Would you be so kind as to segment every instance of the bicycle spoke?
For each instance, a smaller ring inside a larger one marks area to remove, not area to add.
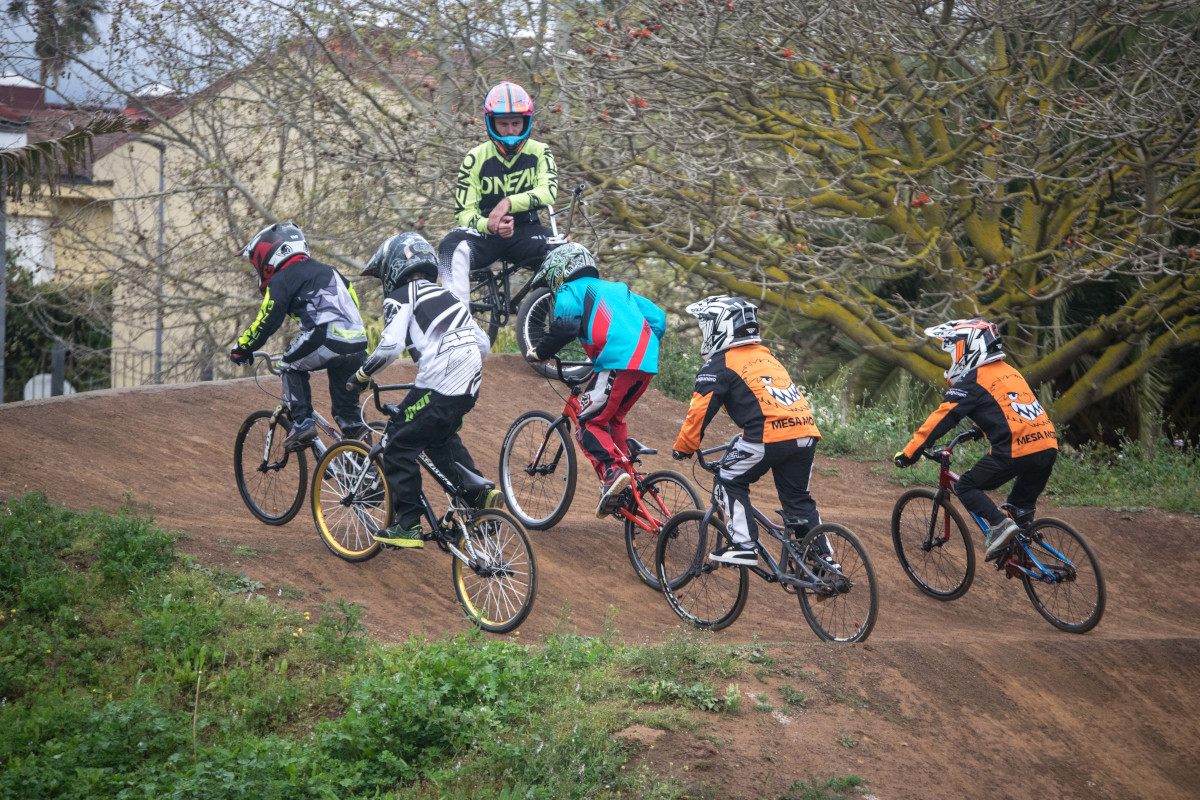
[[[314,486],[313,507],[314,518],[323,541],[338,556],[351,561],[363,560],[374,556],[380,550],[373,534],[386,526],[389,512],[387,489],[376,464],[370,463],[361,443],[347,442],[333,446],[319,462],[318,480]]]
[[[935,494],[925,489],[915,489],[904,494],[897,502],[892,519],[892,534],[895,551],[906,574],[923,593],[940,600],[953,600],[965,593],[973,580],[975,569],[975,554],[966,525],[959,513],[944,502],[935,504]]]
[[[799,589],[798,598],[804,616],[818,636],[827,641],[861,641],[867,638],[874,624],[877,611],[877,593],[872,566],[864,548],[850,532],[840,525],[824,524],[814,530],[804,542],[801,557],[809,560],[810,567],[822,581],[817,589]],[[821,569],[822,561],[813,556],[813,540],[822,535],[826,537],[838,569],[832,570]],[[797,577],[803,577],[802,571]]]
[[[575,464],[573,445],[561,426],[551,430],[553,419],[544,412],[530,412],[515,421],[505,439],[501,452],[500,481],[508,509],[529,528],[546,529],[557,523],[566,512],[574,492]]]
[[[1028,534],[1021,534],[1017,551],[1026,573],[1021,576],[1032,603],[1042,616],[1061,630],[1082,633],[1094,628],[1103,614],[1106,596],[1104,581],[1097,560],[1083,537],[1067,525],[1056,520],[1039,520]]]
[[[260,520],[268,524],[281,525],[291,520],[302,506],[307,482],[307,468],[304,453],[287,454],[282,445],[288,431],[287,423],[279,422],[271,432],[272,411],[262,410],[250,415],[240,429],[234,446],[235,476],[240,494],[248,509]]]
[[[481,627],[494,632],[505,632],[518,626],[531,609],[536,590],[536,568],[528,541],[516,523],[498,511],[487,511],[471,525],[470,541],[478,563],[475,570],[456,557],[453,564],[456,591],[465,610]]]
[[[654,548],[657,541],[656,535],[675,512],[691,509],[698,509],[701,505],[699,495],[683,475],[669,470],[662,470],[638,478],[641,489],[641,504],[634,501],[632,488],[627,491],[631,499],[628,506],[629,511],[644,524],[650,527],[652,532],[648,532],[631,519],[624,520],[627,554],[638,578],[655,590],[661,589],[653,564]]]
[[[702,511],[692,510],[677,513],[659,535],[656,557],[656,571],[666,599],[678,616],[702,628],[719,630],[731,624],[742,611],[748,594],[748,576],[745,567],[719,564],[710,560],[707,555],[719,546],[724,534],[721,523],[713,519],[703,533],[700,528]]]

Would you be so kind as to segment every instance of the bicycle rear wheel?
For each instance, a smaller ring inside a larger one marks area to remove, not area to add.
[[[1083,633],[1092,630],[1101,619],[1106,605],[1106,586],[1097,558],[1086,539],[1065,522],[1050,517],[1035,521],[1026,534],[1019,534],[1018,542],[1028,547],[1028,553],[1019,545],[1014,549],[1023,566],[1034,574],[1021,574],[1025,589],[1035,609],[1055,627],[1066,632]],[[1029,562],[1030,555],[1038,564]]]
[[[642,501],[651,514],[650,523],[660,531],[670,517],[679,511],[701,508],[701,497],[685,476],[675,471],[660,470],[640,478]],[[649,564],[644,562],[638,544],[639,535],[645,542],[650,537],[649,541],[657,542],[657,534],[650,534],[630,520],[625,519],[625,539],[628,558],[638,578],[654,590],[659,590],[661,585],[653,568],[653,546],[647,552]],[[629,509],[640,516],[640,510],[632,500]]]
[[[850,531],[841,525],[825,523],[813,528],[800,544],[801,558],[811,565],[810,554],[817,536],[827,536],[832,549],[835,562],[840,565],[836,575],[831,577],[827,591],[799,588],[798,599],[803,615],[814,632],[824,641],[847,642],[863,641],[868,637],[876,621],[878,604],[877,585],[872,565],[864,547]],[[799,569],[793,566],[793,572]]]
[[[543,286],[533,290],[522,303],[517,318],[517,338],[522,353],[527,353],[531,347],[536,347],[546,335],[553,320],[554,298],[549,289]],[[562,361],[590,361],[589,357],[577,339],[559,351],[558,356]],[[547,377],[558,378],[557,367],[551,362],[531,365],[534,370]],[[593,369],[589,366],[582,367],[563,367],[563,374],[568,377],[579,378],[587,376]]]
[[[260,410],[250,414],[242,424],[236,436],[234,448],[234,471],[239,492],[244,502],[253,515],[264,523],[277,526],[285,524],[295,517],[303,504],[305,487],[308,481],[306,457],[303,451],[289,452],[284,449],[283,443],[292,425],[282,414],[272,425],[273,410]]]
[[[558,523],[568,510],[575,490],[577,475],[576,455],[567,428],[567,423],[551,427],[556,419],[547,412],[536,410],[520,415],[509,428],[502,445],[499,468],[500,487],[509,511],[527,528],[544,531]]]
[[[529,613],[535,600],[537,585],[536,563],[528,539],[520,524],[511,515],[496,509],[477,512],[469,522],[472,543],[481,560],[474,568],[455,557],[452,564],[452,575],[456,593],[465,613],[481,628],[492,633],[506,633],[518,627]],[[465,536],[461,536],[457,545],[460,551],[466,552]]]
[[[891,525],[894,549],[902,567],[912,582],[924,593],[936,599],[947,601],[961,597],[971,586],[975,574],[976,558],[968,527],[959,512],[945,500],[937,502],[935,492],[919,488],[908,491],[900,497],[894,508]]]
[[[724,523],[713,517],[702,531],[700,524],[705,512],[700,510],[687,510],[674,515],[659,533],[655,559],[656,573],[668,604],[680,618],[702,629],[721,630],[735,621],[744,608],[748,595],[749,578],[746,567],[711,561],[707,556],[729,538]]]
[[[373,533],[387,527],[391,508],[391,498],[379,458],[370,459],[368,447],[359,440],[344,440],[329,448],[318,461],[314,474],[311,496],[312,514],[321,538],[330,551],[346,561],[359,562],[374,558],[383,548],[374,538]]]

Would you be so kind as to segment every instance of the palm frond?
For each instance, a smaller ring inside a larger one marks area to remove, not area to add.
[[[39,142],[18,148],[0,150],[0,164],[5,184],[0,188],[11,200],[18,201],[27,193],[30,198],[36,200],[44,190],[55,193],[64,176],[74,174],[75,169],[92,154],[93,137],[144,129],[148,123],[144,120],[136,120],[118,112],[100,112],[82,124],[74,127],[60,138]]]

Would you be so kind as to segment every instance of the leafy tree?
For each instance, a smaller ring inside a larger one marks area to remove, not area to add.
[[[561,96],[572,112],[554,142],[602,187],[608,221],[625,233],[620,248],[632,258],[652,256],[683,265],[708,290],[731,291],[832,327],[867,354],[934,383],[940,380],[946,357],[920,334],[923,327],[951,317],[984,316],[1003,324],[1010,357],[1036,385],[1059,392],[1053,412],[1061,422],[1143,381],[1171,352],[1200,343],[1200,270],[1197,253],[1200,200],[1200,61],[1194,4],[1163,2],[917,2],[878,0],[839,3],[677,0],[636,3],[603,18],[583,6],[572,42],[574,62],[559,75]]]
[[[21,400],[24,384],[35,375],[52,372],[51,354],[54,339],[63,340],[66,351],[65,378],[79,392],[110,386],[108,352],[111,345],[109,325],[111,291],[107,285],[82,288],[45,283],[35,284],[30,273],[15,266],[14,260],[10,257],[6,284],[7,294],[3,397],[10,401]],[[92,309],[90,314],[80,313],[84,307]]]

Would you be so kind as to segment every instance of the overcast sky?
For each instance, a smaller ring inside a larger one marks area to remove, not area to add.
[[[34,56],[32,27],[23,22],[14,23],[2,9],[8,5],[5,1],[0,8],[0,74],[16,74],[36,82],[39,73],[38,62]],[[124,105],[124,98],[116,98],[110,88],[101,85],[94,77],[80,74],[78,69],[70,70],[59,78],[57,91],[47,90],[48,102],[62,102],[69,101],[88,104]],[[108,44],[111,34],[112,15],[106,14],[97,17],[98,45],[83,55],[84,60],[98,68],[108,65],[110,60]]]

